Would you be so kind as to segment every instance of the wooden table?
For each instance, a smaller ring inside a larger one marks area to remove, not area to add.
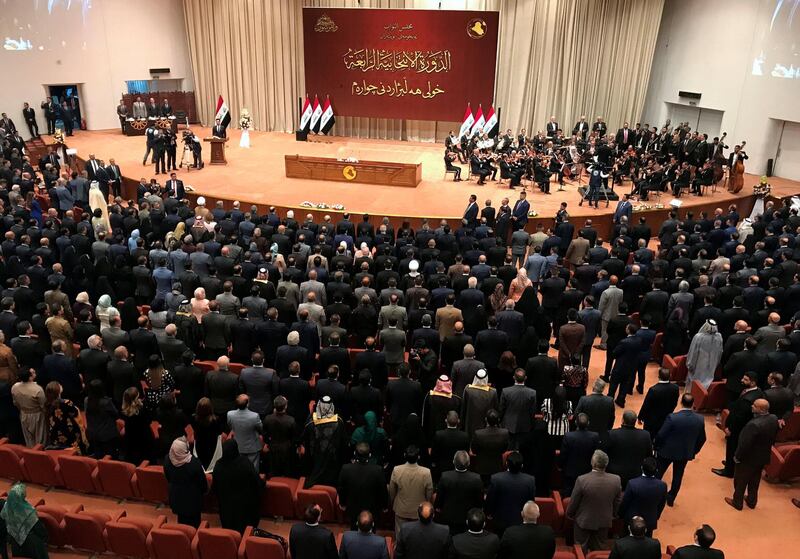
[[[340,161],[335,158],[313,157],[297,155],[285,155],[285,170],[287,178],[297,178],[386,185],[392,186],[417,187],[421,181],[421,163],[411,164],[389,162],[363,161],[354,162]]]
[[[225,145],[228,140],[227,138],[209,137],[211,138],[204,138],[204,142],[209,142],[211,147],[210,164],[215,165],[224,165],[228,163],[225,157]]]
[[[147,127],[152,125],[159,129],[171,129],[173,133],[177,134],[178,126],[178,119],[174,117],[158,117],[160,118],[137,119],[129,119],[125,121],[124,128],[124,134],[128,136],[136,136],[145,135]]]

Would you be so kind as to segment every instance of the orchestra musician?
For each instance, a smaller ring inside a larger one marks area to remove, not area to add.
[[[471,174],[478,175],[479,179],[477,185],[485,185],[486,177],[493,172],[484,166],[484,161],[481,157],[478,148],[474,148],[470,160],[470,164]]]
[[[680,198],[682,189],[684,188],[688,188],[690,184],[690,177],[691,175],[688,161],[683,161],[680,166],[680,168],[677,172],[677,177],[672,182],[673,195],[677,198]]]
[[[551,139],[556,137],[556,135],[559,129],[559,126],[556,120],[556,116],[551,116],[546,126],[546,136]]]
[[[523,149],[526,144],[527,138],[526,133],[526,129],[522,128],[519,133],[517,137],[517,143],[518,149]]]
[[[445,167],[447,172],[454,172],[454,182],[461,182],[461,168],[455,165],[453,165],[453,161],[458,157],[456,152],[446,149],[444,153],[444,157]]]
[[[710,161],[705,161],[702,165],[700,169],[698,169],[692,182],[692,192],[698,196],[702,196],[702,186],[710,186],[713,182],[714,174],[714,170]]]
[[[601,139],[606,135],[607,131],[607,126],[602,117],[597,115],[595,123],[592,126],[592,132]]]
[[[734,150],[728,157],[728,185],[727,190],[732,193],[737,193],[741,191],[743,187],[744,161],[749,158],[744,150],[745,142],[740,145],[735,145]]]
[[[453,130],[450,130],[447,137],[445,139],[445,145],[448,152],[454,153],[457,157],[460,163],[466,163],[466,160],[464,156],[464,151],[458,138],[455,134]],[[454,159],[450,159],[451,162]]]

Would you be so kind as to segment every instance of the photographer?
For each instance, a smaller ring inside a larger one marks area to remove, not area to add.
[[[438,357],[434,351],[429,347],[425,340],[420,339],[415,342],[415,347],[410,350],[409,355],[409,363],[411,370],[422,386],[423,390],[430,390],[434,386],[438,368]]]

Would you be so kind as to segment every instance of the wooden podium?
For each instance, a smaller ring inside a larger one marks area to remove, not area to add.
[[[209,137],[204,139],[205,142],[209,142],[211,147],[210,159],[209,163],[212,165],[223,165],[227,164],[225,156],[225,145],[228,139],[226,138]]]
[[[393,186],[410,187],[415,188],[421,181],[421,163],[412,164],[387,162],[365,161],[351,162],[338,160],[334,158],[316,157],[311,157],[299,155],[285,155],[285,170],[287,178],[297,178],[375,184]]]

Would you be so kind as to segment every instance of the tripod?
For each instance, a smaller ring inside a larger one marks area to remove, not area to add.
[[[191,171],[193,164],[193,152],[190,146],[185,142],[180,163],[178,168],[184,169],[184,165],[188,171]]]

